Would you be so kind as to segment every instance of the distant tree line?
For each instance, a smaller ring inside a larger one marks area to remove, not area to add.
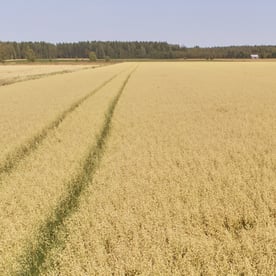
[[[193,59],[202,59],[227,58],[231,59],[236,58],[250,58],[250,54],[258,54],[262,58],[276,58],[276,46],[243,46],[213,47],[207,48],[196,46],[191,48],[167,43],[168,42],[131,42],[109,41],[104,42],[100,41],[93,41],[70,43],[59,43],[55,44],[44,42],[0,42],[0,61],[8,59],[25,59],[34,60],[35,58],[40,59],[73,58],[88,58],[92,59],[96,58],[101,59],[138,59],[142,58],[161,59],[172,59],[176,58]],[[91,55],[95,53],[95,57]]]

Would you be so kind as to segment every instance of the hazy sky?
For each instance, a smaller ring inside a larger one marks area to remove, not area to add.
[[[0,26],[0,41],[37,41],[62,42],[90,40],[144,40],[166,41],[189,46],[241,45],[246,44],[276,44],[276,0],[174,0],[168,1],[160,0],[41,0],[0,0],[1,5]]]

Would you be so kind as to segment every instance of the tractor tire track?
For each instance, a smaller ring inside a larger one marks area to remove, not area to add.
[[[119,72],[121,73],[116,74],[89,93],[84,96],[75,102],[68,108],[64,111],[53,121],[45,127],[38,133],[28,140],[28,141],[17,148],[6,157],[5,161],[0,164],[0,186],[1,184],[1,179],[4,174],[10,174],[14,170],[15,170],[19,163],[39,147],[39,146],[48,135],[49,133],[60,125],[68,115],[78,108],[81,104],[100,90],[117,77],[117,76],[123,72]]]
[[[20,259],[19,262],[21,264],[22,270],[16,272],[16,275],[39,275],[42,266],[45,262],[50,251],[58,242],[58,236],[65,221],[78,207],[80,197],[93,178],[103,155],[105,146],[110,132],[112,118],[117,104],[130,78],[137,68],[137,66],[127,77],[124,82],[117,95],[110,104],[102,127],[95,145],[90,150],[84,161],[82,168],[77,176],[73,179],[72,179],[68,185],[68,190],[65,197],[60,202],[54,211],[52,216],[48,218],[39,230],[37,242],[35,246],[30,246],[28,250]]]
[[[92,65],[91,67],[78,69],[76,70],[70,70],[56,71],[48,73],[36,74],[27,76],[20,78],[12,78],[5,80],[0,80],[0,87],[2,86],[6,86],[21,82],[22,82],[39,79],[56,75],[66,74],[68,73],[72,73],[84,70],[93,69],[98,68]]]

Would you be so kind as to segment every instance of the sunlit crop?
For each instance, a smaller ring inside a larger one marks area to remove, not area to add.
[[[103,83],[108,82],[66,115],[58,126],[49,130],[38,146],[27,155],[19,159],[18,164],[7,173],[3,173],[0,180],[0,272],[5,275],[16,272],[23,275],[259,275],[275,275],[276,157],[276,86],[275,75],[276,63],[248,62],[148,62],[138,64],[127,63],[96,69],[100,73],[85,71],[42,79],[33,84],[28,82],[10,86],[10,91],[0,88],[0,99],[11,105],[12,101],[5,95],[9,92],[15,101],[29,107],[21,111],[22,117],[32,126],[23,139],[19,138],[7,139],[7,149],[1,161],[21,143],[41,129],[60,110],[64,110],[89,90],[89,83],[95,83],[94,88]],[[7,108],[5,118],[12,130],[20,136],[20,129],[14,128],[14,122],[20,117]],[[44,86],[48,83],[47,90],[22,90],[27,85]],[[37,111],[44,119],[36,124],[31,124],[33,116]],[[68,89],[62,89],[61,78],[66,78],[71,96],[65,97]],[[96,84],[91,77],[97,74],[101,77]],[[40,111],[45,103],[45,112]],[[37,100],[40,108],[34,106]],[[21,98],[20,89],[25,93]],[[54,92],[61,94],[58,98]],[[55,90],[50,89],[54,84]]]

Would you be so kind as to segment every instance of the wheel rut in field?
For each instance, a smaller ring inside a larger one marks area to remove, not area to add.
[[[137,66],[127,77],[121,87],[117,94],[110,104],[106,113],[106,116],[100,131],[95,145],[90,150],[83,163],[82,167],[77,176],[68,183],[68,190],[65,197],[63,198],[55,209],[52,216],[48,218],[39,230],[37,241],[35,246],[30,246],[25,255],[21,257],[19,261],[23,270],[17,272],[17,275],[39,275],[42,266],[47,258],[47,256],[51,250],[58,242],[58,235],[62,228],[66,219],[78,208],[80,197],[87,187],[91,182],[103,155],[105,146],[110,132],[112,118],[117,104],[130,78],[137,68]]]
[[[49,124],[42,129],[42,130],[32,137],[25,143],[21,145],[12,152],[6,157],[5,161],[0,164],[0,186],[1,184],[1,179],[4,174],[8,174],[15,170],[19,163],[23,160],[40,146],[40,145],[45,139],[51,131],[58,127],[64,120],[67,116],[75,110],[84,102],[89,98],[99,91],[117,77],[117,76],[123,72],[119,72],[121,73],[116,74],[96,88],[92,91],[81,98],[75,102],[65,110]]]
[[[56,71],[48,73],[37,74],[31,75],[25,77],[19,78],[12,78],[4,80],[0,80],[0,87],[2,86],[6,86],[21,82],[22,82],[39,79],[56,75],[59,75],[64,74],[77,72],[82,70],[93,69],[98,68],[96,67],[90,66],[92,67],[78,69],[76,70],[70,70]]]

